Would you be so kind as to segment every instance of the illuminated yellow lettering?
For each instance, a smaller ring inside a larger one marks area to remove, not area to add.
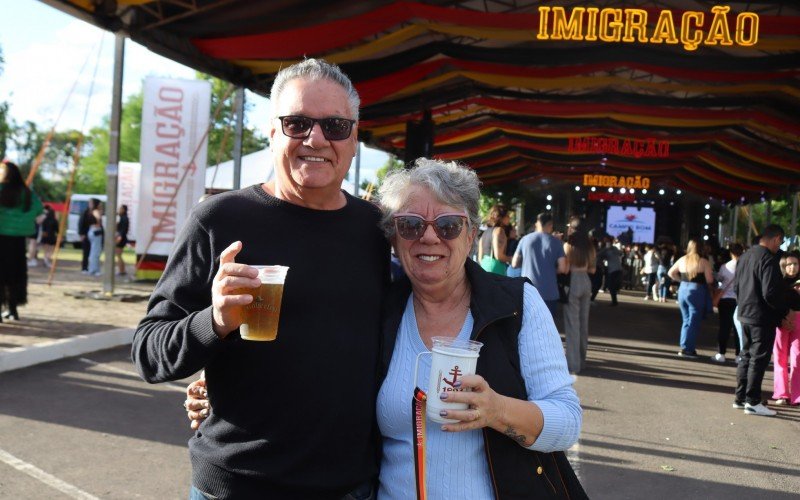
[[[730,6],[715,6],[710,9],[714,14],[709,31],[704,43],[707,45],[715,45],[718,43],[724,46],[728,46],[733,45],[728,25],[727,14],[730,10]]]
[[[587,16],[586,33],[584,39],[587,41],[595,41],[598,39],[597,32],[597,17],[600,9],[594,7],[590,7],[586,9]]]
[[[694,51],[702,41],[703,36],[699,29],[703,25],[704,15],[702,12],[687,11],[683,13],[681,23],[681,33],[680,38],[684,48],[688,51]]]
[[[648,15],[647,11],[640,9],[625,9],[625,18],[623,42],[632,42],[638,40],[640,42],[647,42],[646,30],[647,26],[647,19]],[[638,31],[638,37],[635,39],[633,35],[634,31]]]
[[[753,46],[758,42],[759,22],[759,16],[754,13],[747,12],[737,15],[735,38],[737,44],[743,46]],[[749,23],[749,29],[747,26]]]
[[[600,11],[600,16],[599,31],[598,35],[600,40],[606,42],[617,42],[621,40],[623,24],[622,21],[622,9],[605,8]],[[614,20],[608,20],[611,16]]]
[[[553,17],[553,26],[551,40],[574,40],[578,41],[583,40],[582,28],[583,22],[583,15],[586,9],[582,7],[577,7],[573,8],[570,14],[569,21],[567,21],[564,7],[552,7]]]
[[[542,40],[549,40],[548,29],[550,7],[541,6],[538,8],[540,17],[539,22],[539,31],[537,35],[537,39]]]
[[[662,10],[655,26],[653,35],[650,39],[650,43],[658,43],[677,44],[679,41],[675,29],[672,12],[668,10]]]

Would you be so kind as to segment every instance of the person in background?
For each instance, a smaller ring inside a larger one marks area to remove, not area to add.
[[[777,329],[773,351],[774,373],[774,387],[773,398],[776,405],[800,405],[800,313],[797,312],[800,308],[800,259],[797,253],[787,253],[780,258],[780,266],[784,279],[786,302],[790,310],[787,316]]]
[[[34,232],[27,239],[28,250],[27,257],[27,267],[37,267],[39,264],[39,249],[41,241],[41,224],[44,219],[45,215],[44,211],[40,212],[34,220],[35,224]]]
[[[509,259],[513,258],[513,255],[515,252],[519,242],[519,239],[517,229],[513,225],[509,225],[507,248],[506,249],[506,254]],[[506,275],[510,277],[521,277],[521,269],[515,268],[509,265],[507,269]]]
[[[643,257],[643,261],[642,274],[646,276],[645,293],[644,300],[649,300],[658,301],[657,285],[657,272],[659,263],[659,259],[654,245],[650,244],[645,244],[645,253]]]
[[[92,220],[87,235],[90,245],[90,250],[88,268],[88,274],[92,276],[101,276],[100,260],[102,252],[104,232],[102,225],[102,218],[103,214],[101,205],[99,205],[92,212]]]
[[[535,231],[526,235],[521,238],[512,260],[512,267],[517,268],[522,267],[522,276],[528,278],[536,288],[554,318],[556,317],[559,298],[557,279],[557,274],[566,274],[567,266],[564,251],[563,242],[553,234],[553,218],[551,213],[544,212],[537,215]]]
[[[663,243],[658,249],[658,254],[659,262],[657,270],[658,290],[658,301],[662,303],[666,303],[670,292],[669,292],[672,282],[668,274],[668,271],[673,263],[675,252],[672,244]]]
[[[122,276],[126,276],[126,270],[125,263],[123,259],[123,251],[127,245],[128,241],[127,235],[129,230],[129,224],[128,209],[127,205],[123,204],[119,207],[118,215],[117,232],[115,240],[115,253],[118,270],[117,275]]]
[[[0,318],[19,320],[18,306],[27,304],[27,285],[28,281],[25,238],[34,231],[36,216],[42,212],[42,204],[38,196],[26,186],[17,164],[4,160],[0,165],[0,309],[4,306],[8,309],[0,314]]]
[[[81,241],[82,249],[81,271],[85,274],[89,274],[89,256],[91,249],[91,241],[89,237],[89,228],[95,221],[93,212],[100,207],[101,203],[99,199],[91,198],[86,209],[82,212],[78,225],[78,233]]]
[[[718,339],[718,351],[711,359],[716,362],[723,363],[726,361],[725,355],[727,350],[728,341],[734,328],[734,314],[737,305],[736,296],[733,288],[736,266],[739,258],[743,252],[742,244],[732,243],[729,248],[730,260],[724,264],[720,266],[717,277],[722,294],[718,303],[719,320]],[[738,364],[740,352],[740,346],[737,335],[735,346],[736,359]]]
[[[496,204],[491,208],[486,221],[487,228],[481,236],[478,245],[478,261],[484,270],[497,274],[506,275],[506,271],[511,259],[507,254],[507,236],[506,229],[510,223],[510,214],[508,210],[504,205]]]
[[[690,358],[697,358],[696,345],[696,340],[702,320],[711,308],[711,291],[714,285],[713,271],[709,262],[700,253],[703,247],[698,239],[693,238],[688,241],[685,255],[678,259],[668,271],[668,275],[672,280],[681,282],[678,292],[678,300],[682,317],[682,323],[680,337],[680,347],[679,356]]]
[[[569,276],[569,287],[568,300],[564,310],[564,326],[566,341],[566,354],[569,373],[578,374],[584,368],[588,346],[588,329],[590,301],[592,290],[592,284],[589,275],[595,273],[596,263],[596,254],[594,246],[582,225],[582,220],[578,217],[571,217],[568,229],[567,241],[563,244]]]
[[[606,272],[605,282],[611,297],[611,306],[618,306],[618,301],[617,296],[622,284],[622,259],[623,255],[620,249],[613,244],[611,237],[606,236],[604,246],[597,255],[597,260],[603,261]]]
[[[719,312],[719,328],[717,331],[717,353],[712,356],[710,360],[719,363],[725,363],[725,354],[728,349],[728,340],[731,335],[731,331],[735,331],[733,323],[733,314],[736,309],[736,294],[733,290],[733,279],[736,274],[736,264],[744,251],[743,247],[738,243],[732,243],[728,249],[730,256],[730,260],[720,266],[717,272],[717,281],[719,285],[719,289],[722,293],[716,307]],[[738,336],[734,346],[736,350],[736,358],[738,363],[739,355],[739,341]]]
[[[49,269],[52,265],[52,256],[58,236],[59,224],[54,211],[50,205],[45,205],[45,216],[40,225],[40,242],[43,248],[44,254],[44,265]]]
[[[783,240],[785,232],[781,226],[773,224],[766,226],[759,238],[759,242],[742,255],[737,264],[734,286],[738,305],[738,318],[742,326],[743,343],[740,361],[737,368],[737,383],[733,407],[743,409],[745,414],[760,416],[774,416],[777,412],[764,405],[762,401],[762,382],[772,354],[776,330],[788,313],[784,283],[780,270],[779,261],[775,257]]]

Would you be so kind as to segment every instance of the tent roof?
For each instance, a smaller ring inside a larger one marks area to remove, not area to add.
[[[678,44],[538,40],[541,2],[521,0],[435,0],[411,2],[331,0],[323,3],[306,0],[43,0],[110,31],[125,30],[132,39],[165,56],[267,95],[276,70],[308,55],[338,63],[353,80],[362,98],[361,139],[381,149],[400,155],[405,148],[405,125],[430,109],[435,125],[434,156],[465,162],[477,171],[484,184],[581,182],[583,174],[650,176],[653,186],[681,188],[728,201],[781,196],[800,187],[800,4],[786,1],[731,2],[726,29],[735,34],[737,13],[752,12],[759,14],[758,42],[754,47],[703,45],[691,51]],[[669,156],[653,157],[569,150],[569,139],[595,137],[635,140],[668,141]],[[648,37],[663,9],[671,10],[678,31],[683,11],[704,12],[703,34],[711,29],[713,2],[702,0],[648,1]],[[594,3],[599,7],[630,8],[633,2],[607,0]],[[567,15],[583,2],[563,0]]]

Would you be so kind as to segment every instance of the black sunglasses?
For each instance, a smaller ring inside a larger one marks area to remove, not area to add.
[[[299,115],[287,115],[276,117],[281,121],[282,133],[288,137],[298,139],[305,139],[309,136],[315,123],[319,123],[325,139],[329,141],[339,141],[344,140],[350,137],[355,120],[343,118],[335,117],[317,119]]]
[[[402,239],[411,240],[417,240],[421,238],[430,224],[433,227],[435,232],[441,239],[448,240],[456,239],[462,232],[467,215],[460,213],[444,213],[439,215],[433,220],[427,220],[417,214],[403,213],[394,215],[394,220],[397,232]]]

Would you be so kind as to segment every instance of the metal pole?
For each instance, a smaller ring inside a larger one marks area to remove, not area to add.
[[[733,225],[732,230],[732,242],[737,242],[738,224],[738,220],[739,208],[735,205],[733,205],[732,208],[733,213],[732,216]]]
[[[753,206],[751,204],[747,211],[748,219],[748,226],[747,239],[745,243],[747,247],[752,244],[753,234],[753,217],[752,210]]]
[[[353,196],[358,197],[359,193],[360,174],[361,152],[361,142],[358,140],[355,159],[355,168],[354,183]]]
[[[794,193],[792,196],[792,211],[790,227],[790,236],[793,236],[797,234],[796,230],[797,228],[797,222],[798,202],[798,198],[800,198],[800,193]]]
[[[118,32],[115,36],[115,51],[113,75],[112,100],[109,139],[110,139],[108,163],[106,169],[107,179],[106,196],[107,194],[104,250],[105,258],[103,266],[103,292],[107,295],[113,295],[114,289],[114,272],[116,241],[115,242],[116,230],[117,200],[119,155],[120,147],[120,130],[122,99],[122,86],[124,59],[125,34]]]
[[[243,129],[244,111],[245,95],[243,87],[238,87],[235,93],[234,102],[235,114],[236,118],[235,127],[233,158],[233,189],[237,190],[241,188],[241,166]]]

